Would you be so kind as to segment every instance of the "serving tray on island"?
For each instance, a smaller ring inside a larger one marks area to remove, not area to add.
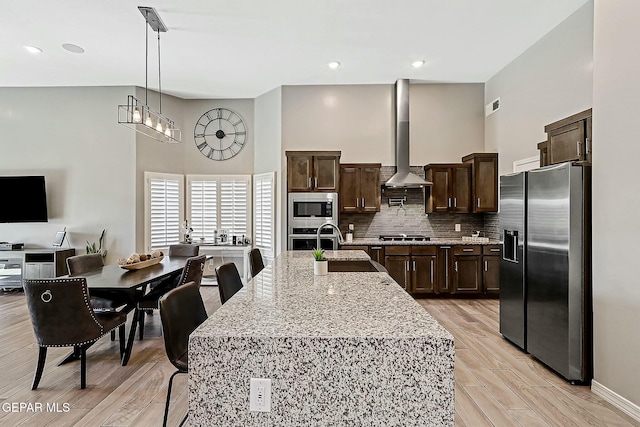
[[[121,268],[128,270],[136,270],[152,266],[157,264],[161,262],[164,257],[165,256],[161,256],[161,257],[154,258],[143,261],[141,261],[137,263],[120,265]]]

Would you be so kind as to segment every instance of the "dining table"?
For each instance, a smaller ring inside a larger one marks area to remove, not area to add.
[[[118,296],[118,300],[127,300],[126,304],[122,309],[125,313],[134,312],[125,349],[121,362],[121,366],[126,366],[130,358],[136,333],[138,312],[137,304],[145,293],[149,284],[174,275],[180,274],[189,257],[177,256],[165,256],[162,260],[157,264],[138,269],[126,269],[116,264],[109,264],[95,270],[84,273],[80,276],[85,277],[90,295],[92,290],[106,291],[114,295]],[[59,363],[62,364],[76,359],[76,355],[73,353]]]

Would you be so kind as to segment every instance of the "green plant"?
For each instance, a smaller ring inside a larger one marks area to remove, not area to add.
[[[86,250],[87,254],[95,253],[99,253],[101,254],[103,258],[107,255],[107,249],[103,249],[102,247],[106,230],[104,228],[99,238],[97,248],[95,242],[89,243],[89,241],[87,241]]]
[[[313,252],[314,259],[317,261],[323,261],[324,259],[324,249],[314,249]]]

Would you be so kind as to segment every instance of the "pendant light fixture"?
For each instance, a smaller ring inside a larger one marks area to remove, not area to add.
[[[175,122],[162,114],[162,98],[160,64],[160,32],[168,32],[167,28],[160,18],[156,10],[151,7],[145,7],[139,6],[138,8],[145,18],[146,25],[145,38],[145,98],[144,103],[130,94],[127,99],[127,105],[118,105],[118,123],[122,124],[161,142],[177,143],[181,143],[181,129],[175,125]],[[158,78],[159,108],[157,112],[148,105],[148,27],[157,32],[158,58]]]

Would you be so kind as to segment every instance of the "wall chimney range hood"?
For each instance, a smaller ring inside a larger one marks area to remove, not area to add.
[[[398,79],[395,84],[395,103],[396,113],[395,118],[396,130],[396,163],[397,171],[385,184],[386,187],[399,188],[419,188],[433,185],[433,184],[410,172],[409,153],[409,79]]]

